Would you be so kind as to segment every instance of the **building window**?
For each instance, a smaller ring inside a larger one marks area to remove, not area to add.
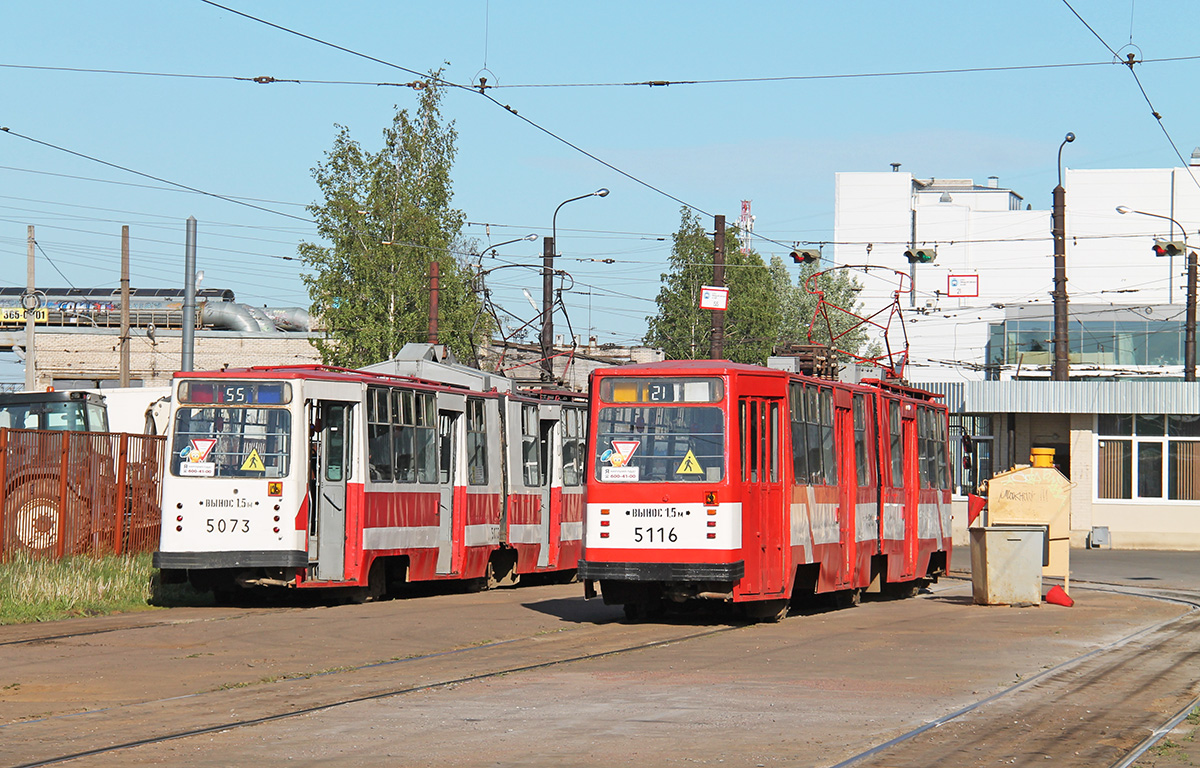
[[[1098,498],[1103,499],[1200,501],[1200,415],[1156,415],[1102,414],[1097,417],[1096,468]]]

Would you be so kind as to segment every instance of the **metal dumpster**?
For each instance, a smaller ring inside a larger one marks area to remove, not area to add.
[[[1038,605],[1041,601],[1042,569],[1045,528],[1041,526],[1005,526],[974,527],[970,531],[973,595],[975,604],[992,605]]]

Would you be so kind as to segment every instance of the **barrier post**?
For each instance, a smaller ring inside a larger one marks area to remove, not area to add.
[[[116,508],[115,512],[116,516],[114,551],[115,555],[121,555],[123,551],[123,546],[125,522],[125,513],[128,495],[127,481],[128,443],[129,434],[121,433],[119,440],[117,475],[116,479],[118,491]]]
[[[0,560],[3,560],[6,553],[5,549],[7,539],[5,533],[6,516],[4,512],[7,506],[8,485],[7,468],[7,451],[9,435],[9,428],[2,428],[0,432]]]
[[[59,479],[57,532],[55,551],[56,559],[61,560],[64,556],[66,533],[67,501],[67,492],[69,476],[69,452],[71,432],[63,431],[61,441],[61,455]]]

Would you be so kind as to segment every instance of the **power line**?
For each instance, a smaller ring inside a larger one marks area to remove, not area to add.
[[[1130,53],[1125,61],[1120,62],[1120,56],[1086,20],[1073,8],[1068,0],[1062,0],[1075,17],[1113,54],[1115,60],[1127,66],[1129,71],[1151,111],[1152,115],[1183,166],[1186,168],[1190,166],[1184,159],[1176,143],[1164,124],[1162,115],[1157,111],[1134,68],[1135,64],[1141,63],[1136,59],[1135,54]],[[1200,189],[1200,180],[1196,179],[1195,175],[1189,172],[1189,176],[1195,185]]]
[[[44,141],[13,131],[8,127],[0,127],[0,132],[49,148],[113,168],[189,191],[269,213],[308,223],[315,223],[310,219],[275,210],[219,194],[206,191],[146,173]]]
[[[59,269],[57,265],[42,248],[39,242],[35,240],[34,243],[36,248],[40,251],[47,261],[55,270],[68,284],[72,288],[77,288],[64,273]]]
[[[244,12],[225,6],[211,0],[200,0],[205,3],[242,17],[331,48],[415,75],[423,80],[428,79],[449,87],[462,88],[467,89],[467,87],[447,81],[431,73],[422,73],[333,43],[271,22]]]
[[[423,74],[411,69],[283,26],[220,4],[212,0],[200,0],[205,3],[267,26],[352,55],[409,73],[446,87],[476,93],[539,131],[626,178],[691,210],[709,217],[713,214],[623,170],[519,113],[513,107],[501,103],[489,95],[483,87],[477,89],[447,80],[434,73]],[[790,246],[753,233],[748,233],[759,239],[784,247]]]
[[[1120,61],[1089,61],[1034,64],[1003,65],[987,67],[958,67],[935,69],[833,73],[806,75],[772,75],[756,77],[607,82],[483,84],[469,86],[442,81],[446,85],[472,90],[516,89],[660,87],[696,85],[754,84],[765,83],[931,76],[962,74],[980,74],[1109,66],[1124,63]],[[0,68],[90,74],[244,82],[263,85],[276,84],[384,87],[401,87],[419,90],[424,86],[421,81],[408,82],[308,79],[268,76],[248,76],[130,70],[0,63]],[[210,4],[284,31],[292,32],[313,41],[427,78],[427,75],[297,32],[215,3]],[[1139,63],[1172,63],[1200,59],[1200,55],[1143,59]]]
[[[163,186],[140,184],[109,179],[104,179],[30,169],[21,168],[0,165],[0,170],[4,170],[80,180],[161,191],[180,192],[189,192],[192,190]],[[287,201],[282,201],[234,195],[227,195],[223,197],[240,200],[301,207],[306,207],[306,204]]]

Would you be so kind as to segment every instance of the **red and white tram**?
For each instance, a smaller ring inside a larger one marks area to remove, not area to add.
[[[908,592],[945,572],[952,547],[946,408],[929,392],[875,380],[851,384],[750,365],[704,360],[672,361],[598,370],[592,373],[584,547],[578,573],[590,597],[597,581],[606,604],[623,604],[631,619],[654,613],[669,603],[709,598],[743,604],[751,618],[782,618],[791,599],[824,592],[854,603],[863,590]]]
[[[154,560],[165,582],[185,581],[230,598],[239,587],[356,588],[361,596],[378,596],[390,585],[419,581],[475,579],[496,585],[516,583],[522,575],[573,571],[580,555],[585,484],[583,476],[586,412],[584,398],[570,393],[519,393],[507,378],[436,360],[427,344],[367,371],[308,365],[181,373],[175,375],[168,445],[171,453],[163,482],[163,533]]]

